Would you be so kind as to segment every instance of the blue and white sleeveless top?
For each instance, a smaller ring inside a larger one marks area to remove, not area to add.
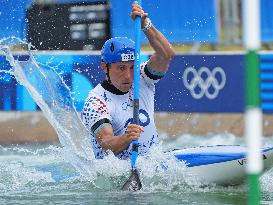
[[[102,158],[108,153],[100,145],[96,139],[96,134],[103,126],[111,124],[113,130],[114,136],[119,136],[124,134],[129,123],[133,122],[133,87],[126,94],[120,91],[106,81],[104,81],[91,90],[85,102],[81,115],[81,117],[85,125],[89,129],[94,153],[96,158]],[[140,125],[144,127],[144,132],[142,132],[139,141],[140,145],[138,150],[140,155],[145,155],[149,150],[152,145],[158,143],[158,136],[154,120],[154,105],[155,83],[164,76],[164,73],[156,72],[147,66],[147,62],[141,65],[140,89],[139,104],[140,109],[139,112]],[[123,159],[127,159],[131,154],[131,146],[130,146],[117,155],[118,158]]]

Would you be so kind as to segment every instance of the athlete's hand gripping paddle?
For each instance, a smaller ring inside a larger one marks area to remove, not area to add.
[[[134,124],[139,124],[139,99],[140,77],[140,46],[141,24],[141,16],[136,16],[135,23],[135,50],[134,57],[135,55],[134,66],[134,99],[133,114]],[[138,148],[139,144],[137,140],[133,140],[135,141],[132,141],[132,148],[131,169],[131,174],[129,178],[125,183],[122,188],[122,190],[133,191],[141,190],[142,186],[136,166],[136,163],[138,155]],[[138,0],[138,3],[141,7],[142,0]]]

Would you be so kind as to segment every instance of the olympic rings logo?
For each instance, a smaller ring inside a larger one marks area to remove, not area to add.
[[[183,75],[183,83],[185,86],[190,92],[193,98],[197,99],[201,99],[204,95],[210,100],[215,99],[218,95],[220,90],[223,89],[226,83],[226,75],[224,71],[221,67],[216,67],[211,71],[206,67],[202,67],[197,71],[195,68],[191,67],[187,67],[184,72]],[[220,75],[220,80],[216,79],[216,75]],[[191,74],[193,76],[190,78]],[[199,88],[198,90],[196,89]]]

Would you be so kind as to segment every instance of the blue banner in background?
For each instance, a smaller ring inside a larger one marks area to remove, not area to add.
[[[16,110],[16,80],[11,76],[7,73],[3,73],[0,73],[0,110],[10,111],[11,110]],[[7,60],[6,60],[4,56],[0,56],[0,70],[7,70],[11,69],[11,67]]]
[[[75,105],[77,109],[77,110],[81,110],[84,104],[84,102],[90,90],[102,81],[105,77],[105,76],[100,66],[100,56],[96,55],[90,56],[92,55],[81,56],[83,55],[76,55],[73,60],[74,62],[73,66],[72,83],[72,89],[74,93],[75,97]]]
[[[177,55],[175,57],[170,65],[169,71],[163,79],[157,84],[157,88],[155,107],[157,111],[176,112],[244,112],[244,62],[243,55]]]
[[[66,84],[70,89],[73,97],[76,108],[80,111],[90,90],[105,79],[105,75],[101,68],[100,63],[100,55],[72,55],[68,53],[56,54],[58,53],[50,52],[47,53],[43,52],[39,54],[35,54],[35,58],[41,68],[46,71],[53,69],[61,76]],[[39,108],[28,93],[26,89],[22,86],[16,83],[16,80],[8,74],[4,73],[0,73],[0,110],[10,111],[8,110],[33,111],[39,109]],[[0,55],[0,70],[8,70],[11,68],[8,62],[5,57]],[[148,55],[141,55],[141,62],[148,60]],[[63,96],[67,96],[68,94],[66,90],[61,90],[60,92]],[[61,85],[60,88],[64,88]]]
[[[61,54],[51,53],[53,52],[45,53],[44,52],[41,54],[36,54],[35,57],[36,61],[38,62],[40,67],[47,71],[51,68],[54,68],[56,72],[60,74],[67,86],[69,86],[75,100],[76,109],[81,110],[85,99],[92,88],[104,79],[104,75],[100,67],[100,57],[97,55],[81,55]],[[23,86],[19,85],[13,77],[8,74],[4,73],[0,73],[0,110],[4,110],[7,111],[11,110],[30,111],[35,111],[39,108],[28,93],[28,92]],[[11,68],[8,62],[4,56],[0,56],[0,70],[8,70]],[[63,96],[67,96],[68,94],[66,90],[61,91]]]
[[[199,54],[197,55],[176,55],[172,61],[168,72],[165,77],[156,84],[155,107],[155,111],[178,112],[244,112],[244,55],[226,55],[220,54],[211,55]],[[55,67],[57,71],[62,73],[61,75],[73,94],[77,110],[81,110],[84,102],[90,90],[106,78],[100,66],[100,55],[82,54],[58,53],[50,52],[46,53],[44,52],[35,54],[36,60],[40,63]],[[0,73],[0,110],[10,111],[9,110],[31,111],[38,110],[37,106],[25,88],[16,83],[15,79],[8,74]],[[261,54],[261,90],[262,110],[268,113],[273,113],[273,88],[272,84],[273,80],[273,54]],[[4,56],[0,56],[0,70],[6,70],[10,69],[9,63],[5,60]],[[142,62],[148,59],[150,55],[143,55],[141,59]],[[66,91],[63,95],[67,95]]]

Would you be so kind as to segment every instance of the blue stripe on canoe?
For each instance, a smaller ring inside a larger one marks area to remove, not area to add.
[[[175,156],[178,160],[183,161],[186,163],[187,167],[192,167],[204,165],[219,163],[224,162],[246,158],[246,153],[242,152],[244,153],[218,153],[220,154],[214,153],[198,153],[194,154],[190,153],[184,154],[176,154]],[[271,148],[265,148],[263,149],[263,153],[265,153],[273,150],[273,147],[269,147]]]
[[[187,167],[191,167],[205,165],[211,164],[218,163],[235,160],[236,160],[247,157],[245,153],[237,153],[233,154],[227,153],[228,154],[223,153],[219,154],[211,153],[201,153],[199,154],[179,154],[175,155],[177,159],[181,161],[185,161]]]
[[[273,147],[269,147],[267,148],[263,148],[263,153],[265,153],[269,151],[273,150]]]

